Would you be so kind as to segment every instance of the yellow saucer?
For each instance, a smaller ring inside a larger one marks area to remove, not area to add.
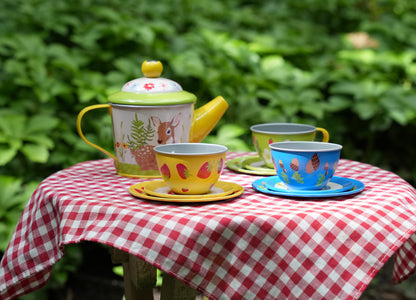
[[[261,158],[258,156],[245,156],[232,159],[227,162],[227,167],[232,170],[237,172],[242,173],[253,175],[261,175],[263,176],[276,175],[275,169],[268,168],[264,164],[264,167],[261,166],[262,162]]]
[[[156,181],[151,181],[144,185],[144,191],[150,195],[159,197],[176,198],[179,196],[185,198],[195,198],[195,195],[186,194],[188,195],[177,194],[172,191],[163,180],[154,180]],[[210,192],[203,194],[197,195],[198,197],[207,198],[212,198],[212,196],[220,196],[227,195],[233,193],[234,189],[233,185],[227,182],[219,181],[213,186]]]
[[[166,197],[165,193],[162,197],[151,195],[145,192],[145,189],[148,184],[154,181],[146,181],[130,186],[129,189],[130,194],[136,197],[144,199],[168,202],[185,202],[183,203],[192,202],[203,202],[218,201],[233,198],[239,196],[244,192],[244,188],[237,184],[229,182],[220,181],[216,184],[220,184],[225,185],[227,190],[231,189],[231,192],[225,195],[217,194],[191,195],[171,195],[175,197]]]

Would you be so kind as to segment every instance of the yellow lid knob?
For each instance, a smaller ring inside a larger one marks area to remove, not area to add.
[[[156,77],[160,77],[161,74],[163,70],[163,66],[161,62],[156,60],[148,60],[143,62],[141,68],[143,73],[145,77],[155,78]]]

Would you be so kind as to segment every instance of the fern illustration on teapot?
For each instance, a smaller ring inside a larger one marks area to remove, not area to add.
[[[151,144],[151,143],[157,133],[157,144],[175,143],[175,128],[179,125],[181,118],[181,114],[179,113],[169,121],[162,122],[159,117],[151,116],[146,124],[135,115],[135,117],[131,122],[131,135],[127,135],[129,149],[136,162],[141,168],[141,170],[153,170],[157,169],[157,165],[155,155],[153,149],[156,146]]]

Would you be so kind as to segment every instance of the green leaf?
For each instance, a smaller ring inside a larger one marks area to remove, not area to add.
[[[7,147],[3,146],[0,145],[0,166],[3,166],[10,162],[16,155],[18,151],[16,148]]]
[[[156,278],[157,278],[156,282],[156,286],[159,287],[163,286],[162,285],[163,279],[163,272],[159,269],[157,269],[157,274]]]
[[[40,145],[28,144],[23,146],[21,150],[24,155],[31,161],[34,162],[43,163],[47,162],[47,161],[49,157],[49,152],[47,148],[47,147]]]
[[[225,140],[239,137],[240,136],[246,132],[248,130],[238,125],[232,124],[226,124],[222,126],[221,126],[219,130],[218,129],[217,137],[220,139]]]
[[[25,132],[26,116],[22,115],[13,114],[11,115],[7,115],[1,116],[0,114],[0,131],[2,131],[11,138],[15,139],[19,139],[23,136]]]
[[[124,275],[124,273],[123,266],[119,265],[121,266],[114,266],[112,269],[113,273],[114,273],[119,276],[123,277]]]
[[[377,103],[373,102],[358,102],[360,103],[355,103],[355,105],[352,109],[359,115],[361,119],[365,120],[369,120],[370,119],[376,115],[380,109],[380,107]]]
[[[5,134],[1,132],[0,133],[0,143],[8,143],[9,139],[9,137]]]
[[[348,108],[350,105],[352,101],[348,97],[336,96],[331,96],[329,99],[327,106],[327,110],[331,111],[332,112],[340,111]]]
[[[408,114],[406,111],[400,110],[391,110],[390,112],[389,110],[389,115],[398,123],[403,126],[407,124],[409,115]]]
[[[77,92],[79,93],[79,98],[82,103],[86,103],[86,102],[90,101],[96,97],[96,92],[94,90],[88,89],[81,89]]]
[[[12,176],[0,176],[0,200],[6,201],[9,200],[15,196],[20,189],[22,182],[22,180],[14,177]],[[2,205],[2,209],[4,208],[4,206],[3,208],[4,202]]]
[[[357,86],[356,83],[348,82],[344,82],[342,81],[335,84],[330,88],[330,92],[332,93],[345,94],[350,95],[354,95],[356,90],[357,90]]]
[[[29,135],[33,133],[40,132],[44,133],[56,127],[59,123],[59,119],[57,118],[46,115],[37,115],[32,117],[28,120],[27,129],[27,135]]]
[[[4,218],[0,217],[0,223],[5,222],[8,220],[13,224],[12,229],[13,229],[24,207],[31,196],[35,190],[39,183],[40,182],[31,182],[27,184],[22,184],[22,178],[17,178],[12,176],[0,175],[0,213]]]
[[[33,134],[25,137],[24,140],[27,141],[32,142],[41,146],[43,146],[49,149],[53,148],[54,144],[53,140],[45,135],[41,134]]]
[[[293,67],[287,62],[285,60],[282,56],[275,55],[271,55],[266,57],[261,60],[261,65],[262,73],[263,71],[265,77],[268,78],[279,81],[285,81],[289,74],[293,72]]]
[[[301,111],[314,117],[319,120],[323,118],[324,116],[325,111],[323,106],[316,103],[314,104],[310,105],[302,105],[301,107]]]
[[[238,125],[232,124],[225,124],[219,128],[217,135],[210,135],[205,138],[203,142],[211,143],[215,143],[224,145],[228,147],[230,151],[251,151],[250,147],[241,139],[238,138],[249,130]]]
[[[188,51],[173,58],[171,62],[173,68],[176,74],[186,76],[198,76],[203,73],[204,73],[205,65],[202,59],[198,53],[194,51]]]

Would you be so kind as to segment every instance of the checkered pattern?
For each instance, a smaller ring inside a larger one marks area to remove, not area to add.
[[[54,174],[42,182],[29,201],[1,263],[0,272],[0,299],[9,299],[29,292],[45,284],[50,275],[52,265],[64,255],[64,245],[89,240],[113,246],[138,256],[178,278],[213,299],[357,299],[373,277],[386,261],[395,253],[394,279],[400,282],[416,270],[416,190],[397,175],[370,165],[341,159],[336,175],[358,179],[367,185],[361,194],[331,199],[295,199],[262,194],[252,189],[251,184],[258,176],[239,174],[226,169],[220,180],[236,182],[245,188],[244,194],[238,198],[219,202],[192,204],[160,203],[136,199],[129,194],[128,187],[142,180],[117,176],[111,159],[83,162]],[[248,153],[227,153],[228,160]]]

